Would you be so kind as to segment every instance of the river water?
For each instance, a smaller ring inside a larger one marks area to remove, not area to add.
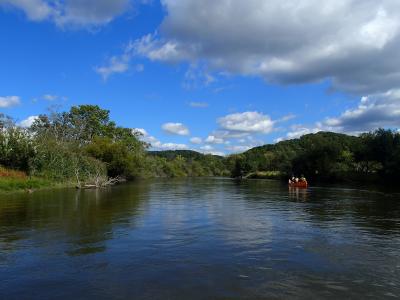
[[[236,182],[231,179],[204,179],[154,180],[137,182],[103,190],[85,190],[63,189],[5,196],[0,196],[0,299],[344,299],[394,299],[400,296],[400,196],[359,189],[334,187],[313,187],[307,190],[290,190],[280,182],[261,180]]]

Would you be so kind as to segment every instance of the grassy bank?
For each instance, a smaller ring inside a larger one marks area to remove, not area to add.
[[[255,171],[257,172],[252,172],[245,176],[246,179],[282,179],[284,176],[284,174],[279,171]]]
[[[0,177],[0,193],[4,193],[18,191],[24,191],[35,190],[44,188],[48,188],[55,187],[62,184],[56,182],[45,179],[39,178],[8,178]]]
[[[0,193],[4,193],[20,191],[31,191],[39,189],[56,187],[57,186],[66,186],[67,184],[58,182],[44,178],[27,176],[27,174],[23,172],[19,171],[12,170],[0,167]]]

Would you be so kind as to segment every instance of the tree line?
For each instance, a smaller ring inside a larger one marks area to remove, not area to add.
[[[39,116],[29,128],[24,128],[17,126],[14,120],[4,114],[0,114],[0,165],[4,168],[22,171],[29,175],[60,182],[70,181],[83,182],[107,182],[112,178],[121,178],[125,180],[147,177],[216,176],[228,176],[230,172],[224,169],[223,158],[211,155],[193,155],[197,152],[178,152],[171,156],[151,154],[147,151],[150,145],[140,140],[140,133],[131,129],[118,126],[110,118],[110,112],[95,105],[73,106],[68,112],[54,113]]]
[[[150,145],[140,140],[141,134],[131,129],[118,126],[110,118],[110,112],[95,105],[82,105],[72,107],[68,112],[55,112],[39,116],[29,128],[18,127],[14,120],[0,113],[0,167],[25,173],[30,176],[61,182],[107,182],[113,178],[122,178],[128,180],[151,177],[215,176],[281,178],[304,175],[311,181],[330,181],[349,180],[394,182],[400,168],[400,134],[394,131],[382,129],[356,136],[326,132],[305,135],[300,138],[254,148],[246,152],[225,157],[203,154],[190,150],[172,151],[147,151]]]
[[[400,169],[400,133],[389,129],[379,129],[375,131],[354,136],[329,132],[323,132],[305,135],[297,139],[283,141],[273,145],[266,145],[254,148],[244,153],[232,156],[226,159],[231,161],[231,168],[233,176],[247,176],[259,173],[270,174],[287,179],[290,176],[305,176],[312,181],[336,182],[341,181],[360,181],[394,183],[397,179]]]

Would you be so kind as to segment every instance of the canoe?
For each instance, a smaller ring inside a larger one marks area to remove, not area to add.
[[[289,183],[289,187],[302,188],[306,188],[308,187],[308,183],[305,181],[301,182],[295,182]]]

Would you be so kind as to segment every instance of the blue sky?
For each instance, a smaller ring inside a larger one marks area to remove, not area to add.
[[[38,115],[47,112],[50,107],[65,111],[75,104],[97,104],[111,111],[111,116],[119,125],[138,129],[145,134],[143,139],[152,143],[154,149],[192,149],[209,153],[225,154],[242,151],[255,146],[301,136],[303,134],[325,130],[355,134],[381,127],[400,128],[400,58],[395,54],[400,52],[400,5],[395,1],[364,1],[362,5],[356,0],[328,1],[324,4],[314,0],[304,0],[300,6],[295,0],[266,2],[261,0],[238,1],[184,0],[141,1],[119,0],[67,0],[61,1],[39,0],[0,0],[0,111],[15,118],[21,125],[26,126]]]

